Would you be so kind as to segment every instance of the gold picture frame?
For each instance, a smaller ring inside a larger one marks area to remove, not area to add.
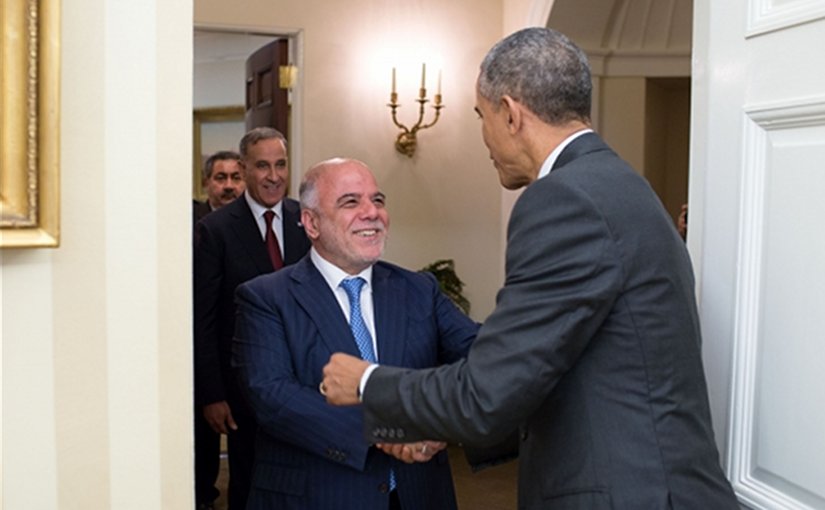
[[[1,0],[0,5],[0,248],[55,247],[59,245],[59,57],[60,44],[59,0]]]
[[[245,111],[244,106],[223,106],[217,107],[198,108],[193,110],[193,162],[192,185],[192,195],[194,199],[202,200],[206,198],[203,191],[203,165],[207,157],[218,150],[238,150],[238,144],[245,131],[244,125]],[[208,143],[204,143],[207,137],[206,129],[220,124],[234,126],[234,131],[229,137],[224,133],[224,140]]]

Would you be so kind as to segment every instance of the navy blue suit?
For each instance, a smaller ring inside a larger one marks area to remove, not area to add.
[[[239,429],[228,436],[230,474],[229,505],[230,510],[244,510],[251,472],[255,432],[255,423],[235,385],[229,368],[232,336],[235,323],[234,291],[238,285],[254,277],[274,270],[256,220],[244,196],[205,216],[196,226],[194,254],[194,322],[195,357],[195,400],[197,409],[214,402],[227,401]],[[283,224],[284,264],[296,263],[309,250],[310,244],[300,222],[300,208],[297,201],[285,198],[282,205]]]
[[[318,390],[324,366],[335,351],[360,356],[346,319],[333,292],[308,255],[292,267],[259,277],[239,287],[236,299],[238,312],[233,350],[233,366],[259,425],[253,480],[247,510],[287,509],[304,510],[386,510],[388,506],[387,481],[390,468],[395,471],[398,495],[404,510],[455,509],[455,497],[446,451],[439,452],[429,463],[406,465],[367,444],[361,407],[330,407]],[[465,355],[479,327],[442,294],[433,276],[408,271],[381,261],[373,266],[372,285],[378,356],[382,364],[414,368],[430,367],[458,360]]]

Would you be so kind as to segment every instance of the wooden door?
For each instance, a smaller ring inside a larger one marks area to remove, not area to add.
[[[288,39],[278,39],[256,50],[246,61],[246,84],[245,123],[247,131],[255,127],[266,126],[274,127],[283,133],[288,138],[289,109],[288,96],[288,89],[279,87],[279,67],[288,65]]]

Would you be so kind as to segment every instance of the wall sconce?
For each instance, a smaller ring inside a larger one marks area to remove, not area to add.
[[[396,69],[392,68],[392,81],[391,100],[388,105],[392,111],[392,119],[394,124],[402,130],[396,139],[395,143],[395,147],[397,151],[409,157],[412,157],[416,149],[417,142],[416,137],[418,131],[434,126],[439,118],[441,108],[443,108],[441,90],[441,71],[439,71],[437,86],[437,93],[435,94],[433,107],[435,110],[435,116],[431,123],[421,125],[424,119],[425,109],[425,104],[429,101],[426,96],[426,65],[422,63],[421,85],[419,91],[419,97],[415,100],[420,103],[418,121],[410,129],[398,122],[396,111],[400,105],[397,101],[396,84]]]

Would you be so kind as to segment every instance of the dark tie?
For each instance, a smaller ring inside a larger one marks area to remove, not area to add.
[[[360,296],[365,280],[359,276],[355,278],[342,280],[340,285],[345,291],[349,300],[350,306],[350,327],[362,358],[366,361],[373,363],[377,362],[370,333],[364,321],[361,311]],[[390,490],[394,490],[396,486],[394,471],[390,469],[389,478],[389,484]]]
[[[282,268],[284,265],[277,239],[272,227],[272,223],[275,213],[270,210],[266,210],[264,216],[266,227],[265,242],[270,259],[275,270]]]

